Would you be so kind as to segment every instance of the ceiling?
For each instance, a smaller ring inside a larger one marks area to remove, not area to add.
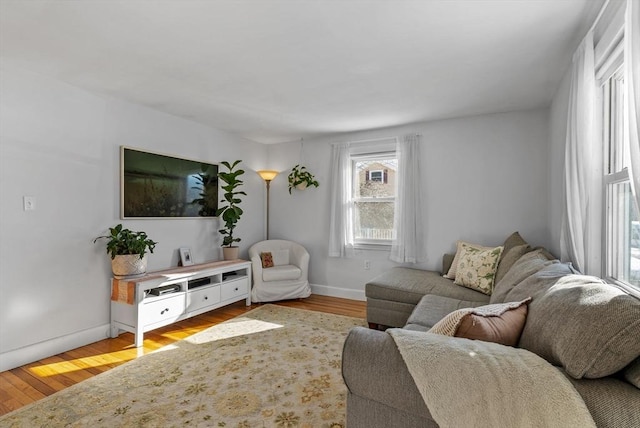
[[[18,67],[47,75],[90,91],[123,99],[218,128],[258,142],[271,143],[462,116],[548,106],[576,47],[602,5],[603,0],[425,0],[419,1],[397,0],[252,0],[89,0],[0,0],[0,58]]]

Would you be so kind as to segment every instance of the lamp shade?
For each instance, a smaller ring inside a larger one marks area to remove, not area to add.
[[[278,175],[279,171],[271,170],[261,170],[256,172],[266,181],[270,181],[272,180]]]

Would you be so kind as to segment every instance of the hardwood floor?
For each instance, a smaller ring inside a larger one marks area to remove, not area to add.
[[[137,349],[133,345],[133,333],[121,333],[118,338],[106,339],[4,372],[0,372],[0,416],[33,402],[150,352],[196,333],[207,328],[242,314],[261,305],[255,304],[248,308],[242,301],[159,329],[145,333],[143,347]],[[313,295],[307,299],[277,302],[279,305],[362,318],[366,318],[366,302],[323,296]]]

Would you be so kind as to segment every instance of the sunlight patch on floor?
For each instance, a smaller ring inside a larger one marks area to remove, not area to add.
[[[253,334],[284,327],[284,325],[244,317],[243,317],[240,317],[212,327],[200,333],[185,339],[188,343],[198,344],[206,343],[245,335]]]

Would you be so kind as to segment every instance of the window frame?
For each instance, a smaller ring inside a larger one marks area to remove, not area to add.
[[[624,95],[624,90],[617,91],[619,87],[623,90],[624,71],[621,51],[616,49],[608,61],[613,64],[600,78],[601,101],[599,105],[602,124],[602,133],[601,138],[604,157],[603,180],[603,216],[604,240],[602,248],[603,278],[608,282],[636,296],[640,296],[640,287],[619,277],[619,272],[626,272],[625,264],[626,254],[620,255],[617,250],[627,246],[619,242],[619,238],[626,240],[631,237],[620,233],[620,228],[630,222],[630,213],[628,208],[621,208],[620,203],[626,201],[620,201],[619,186],[625,184],[630,185],[630,175],[628,169],[625,165],[625,126],[623,98],[616,98],[617,93]]]

